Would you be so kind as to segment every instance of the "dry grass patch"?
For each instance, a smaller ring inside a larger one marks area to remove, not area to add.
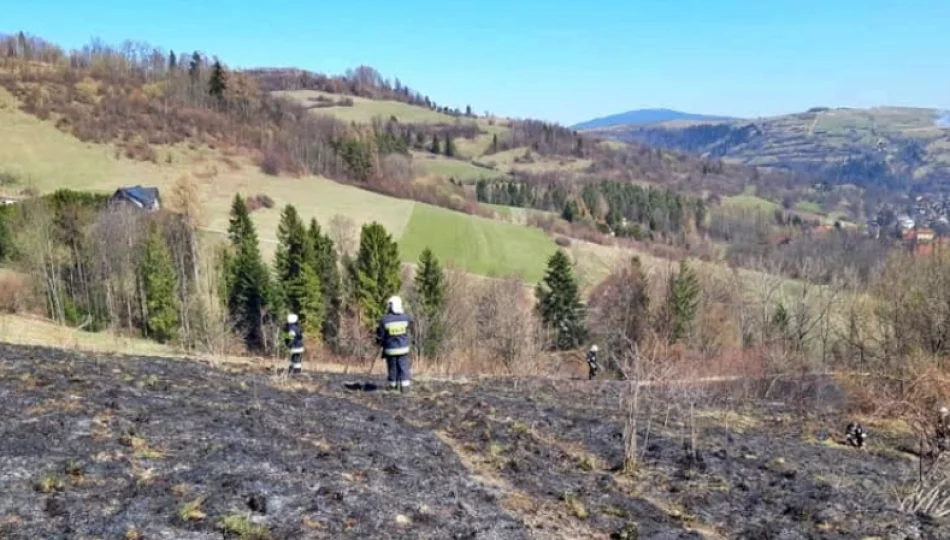
[[[129,434],[127,434],[120,437],[118,443],[132,449],[136,457],[147,459],[161,459],[166,456],[165,452],[149,445],[145,438]]]

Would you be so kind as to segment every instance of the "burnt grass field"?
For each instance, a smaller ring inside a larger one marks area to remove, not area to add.
[[[847,418],[829,409],[803,415],[800,406],[748,402],[726,408],[710,393],[696,410],[698,460],[684,450],[684,413],[653,402],[652,422],[641,421],[643,459],[638,475],[622,475],[622,429],[617,382],[498,380],[465,383],[420,381],[410,396],[348,386],[366,381],[357,376],[308,373],[292,383],[253,367],[215,369],[198,361],[91,355],[47,349],[0,345],[0,539],[243,539],[346,538],[519,539],[596,538],[664,540],[718,538],[794,540],[819,538],[950,539],[950,522],[900,512],[896,494],[916,477],[917,459],[903,452],[909,434],[871,429],[870,447],[856,450],[839,443]]]

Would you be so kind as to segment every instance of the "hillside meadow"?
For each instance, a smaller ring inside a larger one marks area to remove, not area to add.
[[[258,228],[262,251],[268,259],[273,254],[281,206],[294,204],[305,219],[316,218],[325,228],[334,216],[343,216],[351,222],[352,241],[358,233],[360,225],[374,221],[381,223],[401,244],[404,262],[414,262],[423,248],[428,245],[440,256],[453,260],[460,269],[482,275],[520,275],[532,280],[540,278],[547,254],[553,253],[554,243],[538,229],[476,217],[408,200],[393,198],[314,176],[297,178],[269,176],[263,173],[244,156],[228,154],[224,151],[181,146],[160,148],[158,163],[135,161],[118,156],[112,146],[84,143],[46,122],[20,112],[12,96],[0,89],[0,141],[0,169],[22,179],[18,185],[4,186],[5,193],[13,195],[27,187],[45,193],[60,188],[109,192],[121,186],[138,184],[158,187],[165,194],[183,175],[191,178],[199,189],[205,213],[204,231],[223,235],[227,228],[230,205],[235,193],[251,196],[264,193],[274,201],[274,208],[261,208],[252,213],[252,218]]]

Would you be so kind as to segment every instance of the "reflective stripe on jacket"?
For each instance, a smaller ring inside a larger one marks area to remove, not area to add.
[[[409,354],[410,350],[410,326],[412,322],[412,318],[406,314],[400,314],[388,313],[381,318],[377,330],[377,344],[383,348],[383,354],[386,356],[399,356]]]
[[[305,352],[304,351],[303,333],[299,325],[295,323],[296,324],[287,324],[285,331],[285,345],[289,348],[291,353],[297,354]]]

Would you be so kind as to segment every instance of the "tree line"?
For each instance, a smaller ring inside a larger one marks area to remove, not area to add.
[[[702,199],[682,195],[669,190],[609,180],[579,184],[558,183],[530,183],[523,181],[492,181],[481,179],[476,182],[475,190],[477,201],[499,205],[530,208],[557,213],[569,223],[585,223],[604,232],[611,233],[617,236],[641,239],[655,233],[675,235],[685,232],[695,232],[704,229],[707,211]]]

